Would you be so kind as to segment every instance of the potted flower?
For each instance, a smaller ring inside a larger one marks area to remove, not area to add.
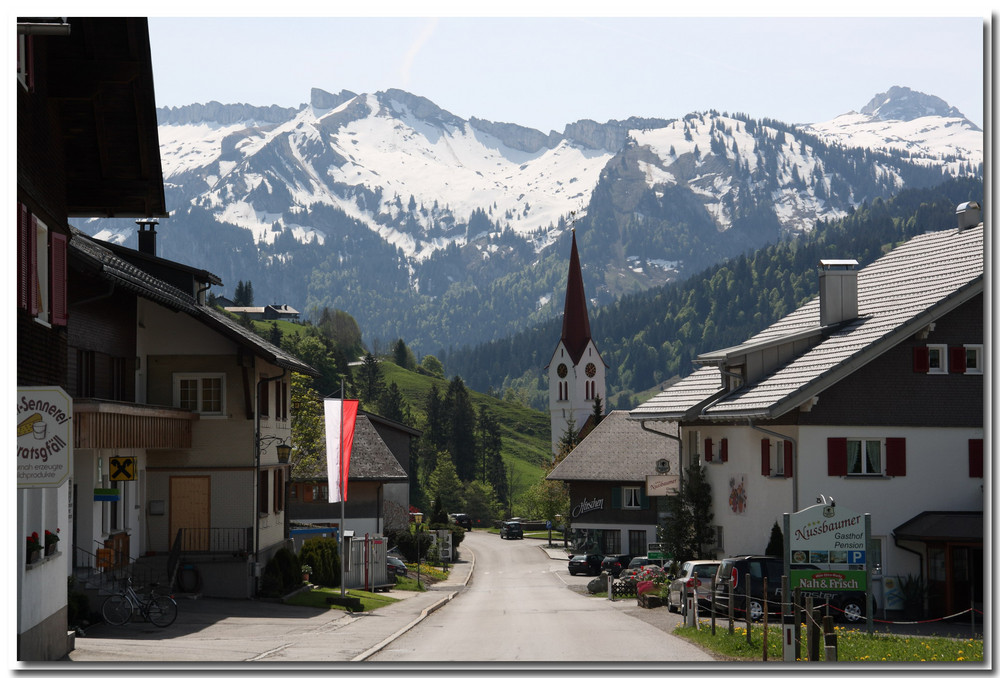
[[[307,564],[301,565],[302,581],[307,582],[309,581],[312,571],[312,567]]]
[[[49,556],[56,552],[58,546],[56,546],[60,539],[59,534],[60,531],[58,527],[54,533],[48,530],[45,530],[44,537],[45,551],[45,555]]]
[[[42,546],[39,540],[39,536],[37,532],[34,532],[26,538],[26,544],[27,562],[30,563],[38,561],[41,555]]]

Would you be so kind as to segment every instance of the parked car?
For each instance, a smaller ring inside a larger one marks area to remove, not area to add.
[[[393,556],[387,556],[387,569],[389,574],[398,577],[402,577],[407,576],[408,570],[404,562],[400,558]]]
[[[627,554],[611,554],[605,556],[601,565],[601,570],[608,572],[617,578],[623,569],[627,568],[634,556]]]
[[[695,594],[700,608],[710,609],[711,601],[711,590],[716,572],[720,563],[718,560],[693,560],[682,563],[677,577],[671,581],[668,587],[668,595],[667,606],[669,611],[675,612],[685,610],[687,597]]]
[[[601,570],[602,555],[596,554],[583,554],[581,555],[573,555],[570,559],[568,565],[568,570],[570,575],[583,574],[587,574],[595,576],[599,574]]]
[[[523,539],[523,530],[520,522],[512,521],[507,521],[502,524],[500,530],[500,537],[503,539]]]
[[[781,558],[766,556],[741,556],[722,560],[719,566],[716,587],[716,612],[722,614],[727,614],[729,603],[728,590],[731,583],[735,594],[734,606],[737,616],[745,615],[744,606],[746,586],[746,573],[750,573],[750,591],[751,601],[749,605],[752,620],[759,621],[763,618],[763,603],[765,596],[763,589],[763,577],[768,579],[766,596],[769,614],[781,614],[781,578],[784,573],[784,562]],[[853,623],[864,619],[866,600],[864,592],[810,592],[815,600],[823,599],[828,601],[835,616],[844,621]],[[798,569],[806,568],[819,569],[814,565],[796,564],[791,567]],[[875,609],[875,602],[873,598],[873,613]]]
[[[463,513],[457,513],[452,516],[455,523],[467,530],[472,530],[472,523],[471,519],[467,514]]]
[[[728,615],[730,589],[734,597],[733,608],[735,617],[745,616],[746,594],[746,575],[750,573],[750,596],[749,609],[752,621],[760,621],[763,617],[765,594],[763,587],[764,579],[767,579],[766,599],[768,603],[769,613],[776,614],[780,613],[781,596],[780,591],[783,572],[783,562],[779,557],[747,555],[723,559],[719,564],[715,592],[715,603],[717,614]]]

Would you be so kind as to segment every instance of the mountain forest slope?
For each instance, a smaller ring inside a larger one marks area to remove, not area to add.
[[[904,190],[889,200],[876,199],[862,205],[840,220],[818,222],[813,231],[748,254],[741,254],[679,282],[632,294],[591,312],[592,337],[609,367],[607,374],[607,409],[626,409],[636,405],[635,394],[692,371],[692,358],[703,352],[738,344],[816,295],[818,263],[823,258],[855,258],[863,266],[884,254],[889,248],[920,233],[955,227],[955,206],[969,200],[983,201],[983,183],[976,178],[953,179],[933,188]],[[504,338],[448,352],[443,361],[450,374],[461,374],[471,389],[513,393],[518,399],[539,410],[547,408],[547,386],[543,372],[561,335],[561,319],[557,318]]]

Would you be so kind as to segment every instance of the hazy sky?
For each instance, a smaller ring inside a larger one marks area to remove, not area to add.
[[[197,17],[199,5],[179,4],[186,17],[149,14],[157,106],[175,106],[212,101],[296,107],[309,101],[311,88],[368,93],[396,87],[424,97],[455,115],[515,123],[547,132],[586,117],[601,122],[635,116],[670,118],[710,109],[796,123],[824,121],[864,106],[872,97],[896,84],[941,97],[983,127],[984,22],[988,14],[962,2],[946,4],[954,16],[836,17],[702,17],[654,16],[626,3],[572,4],[572,9],[588,16],[537,16],[545,3],[504,5],[503,16],[468,16],[465,5],[457,5],[466,17],[447,11],[449,4],[413,3],[402,5],[409,14],[437,14],[404,18],[392,6],[361,2],[355,11],[378,17],[312,16],[293,5],[275,3],[272,12],[283,10],[283,16],[225,17],[206,4],[203,11],[217,18]]]

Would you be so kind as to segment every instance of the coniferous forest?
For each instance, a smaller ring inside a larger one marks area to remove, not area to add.
[[[819,221],[811,232],[728,260],[681,281],[627,296],[591,312],[592,335],[607,365],[607,409],[626,409],[637,405],[640,394],[692,370],[692,359],[700,353],[740,343],[816,295],[818,263],[823,258],[855,258],[862,267],[883,255],[888,249],[921,233],[955,227],[955,206],[970,200],[982,201],[983,185],[979,178],[958,178],[931,188],[904,190],[893,198],[863,203],[846,218],[829,222]],[[547,386],[543,373],[561,333],[561,317],[508,337],[450,352],[442,359],[449,374],[461,375],[470,388],[483,392],[499,393],[538,409],[547,408]]]

